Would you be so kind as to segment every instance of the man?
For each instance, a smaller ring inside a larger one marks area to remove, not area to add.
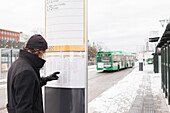
[[[44,78],[40,77],[40,68],[42,68],[45,62],[46,61],[42,59],[43,55],[48,47],[46,42],[44,38],[40,35],[33,35],[23,47],[23,50],[20,50],[19,57],[12,65],[9,70],[8,73],[7,86],[8,100],[7,109],[9,113],[43,113],[43,112],[42,92],[41,87],[47,83],[47,81],[56,80],[58,80],[58,76],[55,75],[60,73],[59,72],[55,72],[49,76]]]

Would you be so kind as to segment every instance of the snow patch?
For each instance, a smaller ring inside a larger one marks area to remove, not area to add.
[[[99,96],[95,99],[91,101],[88,105],[88,113],[119,113],[128,112],[132,104],[135,99],[137,91],[138,88],[139,90],[139,85],[141,84],[142,78],[143,77],[142,74],[143,72],[138,71],[138,68],[135,68],[134,70],[123,79],[120,81],[115,85],[106,91],[104,92]]]

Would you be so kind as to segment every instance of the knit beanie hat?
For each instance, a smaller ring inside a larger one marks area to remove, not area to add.
[[[33,49],[35,49],[46,50],[48,47],[46,40],[39,34],[34,34],[36,35],[31,36],[27,43],[26,44],[26,48]]]

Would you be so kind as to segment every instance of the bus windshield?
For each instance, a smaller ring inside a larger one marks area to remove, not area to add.
[[[111,57],[97,57],[97,61],[100,62],[111,62]]]

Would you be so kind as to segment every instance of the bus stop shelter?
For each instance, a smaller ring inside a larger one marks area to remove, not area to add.
[[[170,22],[166,27],[166,28],[161,38],[160,37],[156,46],[156,49],[159,48],[161,49],[161,65],[160,63],[161,67],[161,86],[163,90],[163,93],[165,93],[165,98],[168,98],[168,103],[170,106]]]
[[[159,55],[161,55],[156,46],[155,51],[155,53],[152,53],[153,57],[153,62],[154,66],[153,69],[155,73],[159,73]],[[157,41],[161,38],[159,37],[152,37],[154,38],[149,38],[149,42],[159,42]]]

